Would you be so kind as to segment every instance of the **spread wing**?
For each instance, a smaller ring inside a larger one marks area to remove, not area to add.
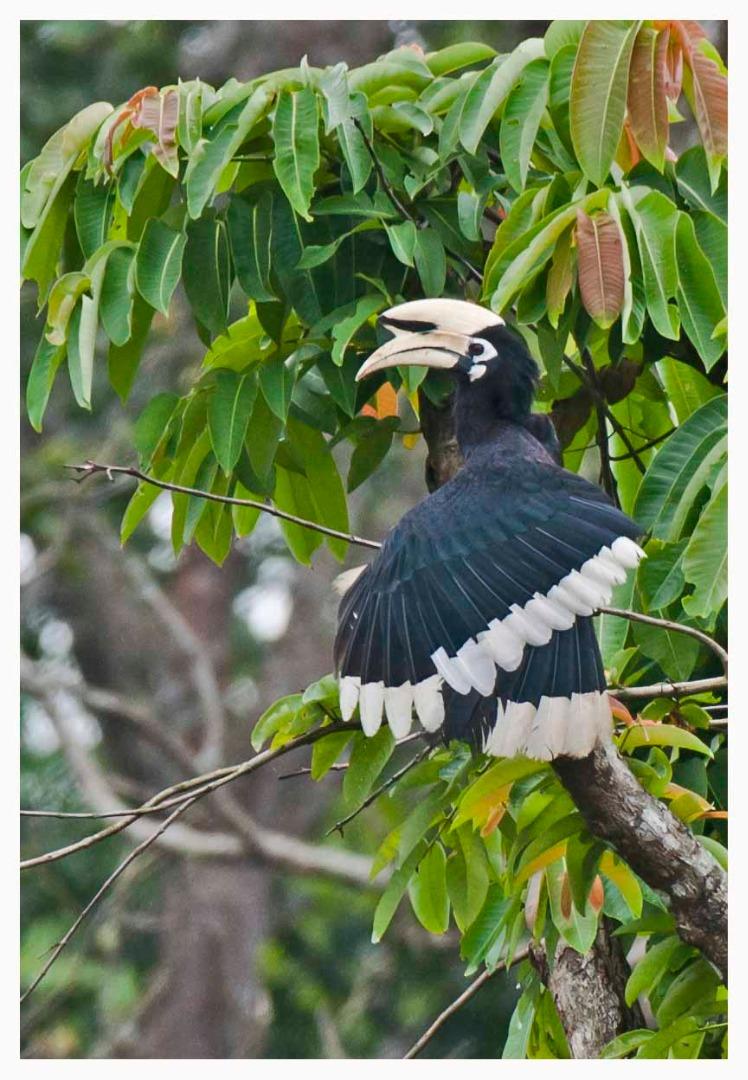
[[[610,600],[612,586],[625,580],[627,570],[636,566],[643,553],[633,541],[642,530],[614,506],[600,489],[574,474],[550,464],[526,461],[519,469],[464,467],[455,478],[408,512],[388,536],[379,554],[364,570],[341,600],[334,661],[341,680],[341,710],[348,719],[359,703],[363,728],[370,735],[379,728],[383,711],[397,736],[409,730],[413,707],[426,730],[436,730],[444,721],[443,683],[458,695],[503,696],[500,684],[513,682],[505,674],[522,670],[527,648],[548,646],[555,633],[576,628],[565,640],[579,639],[584,619]]]

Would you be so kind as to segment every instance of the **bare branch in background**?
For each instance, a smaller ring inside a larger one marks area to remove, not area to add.
[[[360,546],[378,549],[382,544],[316,523],[281,510],[273,505],[253,500],[225,496],[163,481],[147,475],[135,467],[99,464],[92,461],[88,461],[81,465],[66,466],[80,473],[79,482],[90,476],[103,473],[111,480],[114,474],[129,476],[161,489],[194,496],[225,504],[253,508],[308,529]]]
[[[448,1007],[443,1010],[403,1057],[404,1060],[416,1058],[448,1019],[453,1015],[464,1005],[492,978],[499,973],[508,969],[506,963],[502,962],[490,969],[486,968]],[[517,951],[512,958],[511,966],[527,958],[529,954],[529,946]]]

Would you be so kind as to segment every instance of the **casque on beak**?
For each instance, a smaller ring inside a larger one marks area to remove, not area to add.
[[[357,374],[357,381],[383,369],[399,366],[412,365],[443,369],[452,369],[470,356],[470,346],[475,334],[493,325],[503,324],[503,319],[479,305],[462,300],[433,298],[406,302],[383,312],[378,321],[395,336],[370,355]]]

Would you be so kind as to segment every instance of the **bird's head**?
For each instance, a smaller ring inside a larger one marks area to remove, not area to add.
[[[454,376],[464,397],[489,403],[495,417],[520,420],[529,414],[538,376],[538,368],[521,339],[509,330],[499,316],[475,303],[453,299],[425,299],[405,303],[388,309],[379,317],[379,324],[393,336],[369,357],[357,374],[357,380],[390,367],[414,365],[440,369]]]

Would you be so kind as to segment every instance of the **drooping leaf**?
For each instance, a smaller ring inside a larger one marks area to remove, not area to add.
[[[443,295],[446,277],[446,258],[443,243],[440,236],[436,230],[431,228],[417,230],[414,254],[414,262],[426,297],[439,297]]]
[[[708,370],[715,364],[725,350],[725,339],[713,336],[715,328],[725,316],[725,308],[710,263],[699,246],[692,218],[681,212],[678,217],[676,232],[676,251],[679,278],[678,299],[684,328]]]
[[[241,375],[237,372],[220,370],[216,374],[216,387],[210,399],[208,410],[208,424],[212,447],[219,465],[226,474],[230,473],[239,459],[244,443],[248,425],[258,387],[254,372]]]
[[[676,951],[681,945],[680,939],[673,935],[650,947],[647,952],[635,966],[627,982],[625,992],[625,998],[628,1005],[632,1004],[640,994],[650,994],[667,971],[670,963]]]
[[[171,175],[177,177],[179,169],[179,162],[176,138],[180,107],[180,93],[176,87],[167,87],[159,92],[153,88],[154,92],[143,96],[136,111],[130,118],[130,122],[134,128],[148,131],[153,134],[155,141],[152,152],[159,164]]]
[[[273,199],[271,191],[264,191],[250,202],[242,198],[233,198],[229,204],[227,220],[233,260],[239,282],[246,295],[259,302],[268,302],[276,299],[270,280],[272,241],[272,211]]]
[[[362,93],[353,93],[349,100],[349,115],[338,124],[337,131],[338,141],[351,178],[353,195],[360,192],[369,178],[373,165],[372,158],[362,134],[361,129],[371,143],[373,136],[373,125],[366,98]]]
[[[702,146],[693,146],[680,156],[675,166],[675,178],[679,192],[693,210],[705,210],[713,213],[723,221],[727,222],[727,186],[724,170],[716,190],[712,192],[705,152]]]
[[[179,402],[177,395],[165,392],[157,395],[150,400],[139,416],[133,427],[133,443],[137,451],[142,469],[147,469],[154,451],[160,441],[171,418],[174,414]]]
[[[520,43],[508,57],[500,58],[488,67],[473,84],[466,96],[459,118],[459,135],[461,143],[469,153],[475,153],[489,123],[510,92],[522,70],[532,61],[544,56],[544,45],[541,39],[530,38]]]
[[[622,132],[626,104],[630,59],[640,23],[630,20],[595,20],[588,21],[581,38],[572,75],[570,106],[570,129],[574,148],[585,175],[598,187],[604,183],[615,155]]]
[[[226,226],[222,220],[206,213],[197,221],[189,223],[187,227],[182,270],[185,290],[196,319],[214,338],[227,329],[229,297],[231,280],[231,265]]]
[[[727,483],[725,482],[715,493],[700,517],[686,548],[683,559],[683,571],[687,580],[694,585],[693,595],[685,598],[683,603],[690,615],[705,618],[713,617],[719,612],[727,597]]]
[[[307,220],[311,220],[309,209],[314,190],[314,174],[320,162],[317,97],[310,88],[297,91],[281,90],[278,96],[273,119],[272,132],[275,150],[273,166],[280,185],[295,211]]]
[[[26,390],[26,405],[29,421],[36,432],[41,432],[43,418],[59,366],[65,357],[65,345],[56,346],[50,343],[46,335],[42,333],[27,381]]]
[[[611,326],[621,312],[624,301],[625,270],[623,256],[623,237],[618,224],[610,214],[603,212],[590,216],[580,209],[577,215],[576,242],[578,257],[578,278],[581,297],[585,308],[598,325],[606,329]]]
[[[628,90],[628,114],[632,132],[638,146],[645,158],[661,171],[663,170],[669,129],[666,91],[667,57],[670,34],[667,29],[658,31],[650,28],[642,27],[637,34],[632,51]]]
[[[116,195],[116,188],[114,184],[102,184],[96,185],[81,174],[75,193],[74,214],[77,236],[83,253],[86,259],[106,242]]]
[[[113,388],[123,402],[127,400],[140,363],[154,313],[154,309],[138,295],[134,293],[134,262],[130,272],[129,279],[133,292],[130,336],[121,344],[111,341],[108,357],[108,375]],[[118,253],[114,252],[107,263],[107,270],[112,258]]]
[[[684,362],[670,357],[665,357],[656,364],[657,372],[662,381],[668,400],[675,412],[679,424],[683,423],[703,404],[720,393],[719,389],[712,383],[699,370]]]
[[[675,234],[678,217],[678,212],[673,202],[660,192],[652,191],[635,199],[639,193],[635,187],[630,196],[624,196],[624,203],[633,221],[636,234],[643,272],[645,301],[652,323],[662,336],[675,340],[679,338],[680,324],[678,310],[672,302],[678,291],[678,272],[675,248]]]
[[[548,99],[549,63],[543,59],[537,59],[528,64],[520,74],[518,82],[509,95],[503,111],[500,132],[500,154],[508,180],[518,193],[524,190],[530,161],[538,130]]]
[[[130,339],[133,329],[133,309],[135,298],[134,262],[135,250],[129,246],[121,246],[113,250],[107,259],[100,299],[100,314],[102,325],[112,345],[123,346]]]
[[[655,536],[665,540],[677,540],[693,500],[705,484],[714,465],[724,454],[726,445],[726,394],[707,400],[658,450],[644,477],[634,508],[634,518]]]
[[[186,238],[184,233],[175,231],[158,219],[153,218],[149,220],[139,245],[136,260],[136,283],[141,296],[154,308],[164,315],[168,315],[169,303],[180,278]]]
[[[439,843],[434,843],[420,862],[409,884],[409,894],[414,913],[423,927],[431,933],[442,934],[448,929],[450,905],[446,882],[446,857],[444,849]]]

